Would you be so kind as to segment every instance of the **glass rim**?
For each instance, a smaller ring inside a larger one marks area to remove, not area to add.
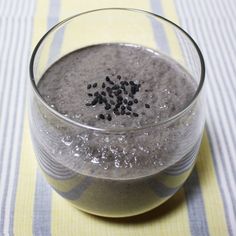
[[[175,23],[157,14],[144,10],[132,8],[99,8],[101,9],[96,9],[76,14],[65,19],[56,24],[47,31],[41,38],[38,42],[33,51],[30,60],[29,71],[31,84],[34,92],[36,96],[45,107],[53,114],[60,119],[64,120],[64,121],[69,123],[74,126],[81,128],[108,133],[115,133],[135,131],[146,129],[163,125],[177,119],[188,110],[190,109],[197,99],[203,87],[205,79],[205,65],[203,56],[200,49],[197,44],[194,40],[188,33]],[[175,27],[183,33],[190,41],[193,45],[196,50],[200,60],[201,71],[200,78],[197,89],[194,95],[188,104],[186,104],[184,108],[173,116],[169,117],[158,122],[151,122],[144,125],[140,127],[118,128],[100,128],[93,126],[87,125],[76,121],[65,116],[59,112],[53,109],[43,98],[39,92],[35,81],[34,72],[34,63],[36,55],[40,47],[49,34],[57,29],[61,26],[79,16],[95,12],[104,11],[108,11],[111,10],[128,11],[140,13],[146,15],[163,20],[164,21]]]

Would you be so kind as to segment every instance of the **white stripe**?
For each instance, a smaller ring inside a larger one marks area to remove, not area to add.
[[[211,78],[215,80],[216,78],[214,72],[216,69],[217,68],[213,67],[208,70],[209,76],[209,82],[212,90],[208,90],[208,100],[210,103],[208,107],[211,111],[211,116],[208,123],[212,128],[211,122],[216,124],[217,129],[215,130],[211,128],[211,132],[214,132],[214,135],[211,135],[211,139],[215,138],[215,134],[219,138],[221,146],[223,153],[223,157],[220,154],[218,145],[215,141],[213,147],[217,154],[213,157],[216,159],[216,166],[219,171],[220,177],[220,181],[222,181],[222,188],[224,189],[224,193],[226,200],[227,206],[227,211],[229,216],[228,219],[232,228],[235,227],[235,216],[232,207],[231,207],[233,203],[230,199],[231,195],[231,191],[227,188],[227,184],[229,184],[235,193],[234,177],[232,175],[232,167],[228,159],[229,155],[226,153],[226,149],[225,144],[226,140],[223,139],[222,134],[223,130],[222,124],[226,123],[225,120],[224,112],[220,112],[219,114],[216,114],[215,111],[216,106],[223,107],[221,100],[217,94],[213,95],[212,92],[214,91],[218,91],[214,81],[212,83]],[[202,38],[201,44],[205,49],[209,46],[208,37]],[[196,24],[196,32],[202,32],[202,37],[207,34],[204,27],[198,28],[199,24]],[[224,171],[222,168],[222,157],[225,160],[226,168]],[[228,174],[230,181],[225,182],[225,174]],[[206,58],[210,57],[211,55],[209,52],[205,54]],[[212,100],[214,95],[215,104]],[[214,62],[214,58],[210,60]],[[209,41],[211,42],[214,40],[212,39]]]
[[[225,171],[223,168],[220,154],[219,153],[219,149],[218,144],[216,140],[216,135],[214,131],[214,129],[211,122],[208,122],[209,132],[209,133],[211,137],[212,147],[213,145],[216,156],[218,156],[220,160],[217,160],[218,165],[215,166],[217,170],[217,172],[222,173],[226,172]],[[221,175],[220,179],[221,185],[220,185],[222,189],[223,189],[222,194],[224,198],[226,205],[229,206],[229,203],[232,203],[231,197],[228,193],[227,185],[227,181],[225,175]],[[227,219],[229,222],[232,231],[236,232],[235,221],[235,215],[232,209],[228,210],[226,207],[225,211],[227,211],[227,215],[228,215]],[[207,119],[210,120],[211,120],[211,115],[208,113],[211,113],[207,111]],[[211,111],[210,107],[208,111]],[[208,107],[209,107],[211,106],[209,104]]]
[[[217,72],[218,75],[222,74],[223,76],[226,75],[225,78],[218,76],[216,77],[220,87],[216,86],[224,93],[222,98],[224,102],[223,106],[219,106],[224,109],[221,111],[226,110],[228,115],[228,120],[229,122],[222,123],[221,126],[223,125],[226,129],[225,128],[227,141],[226,140],[224,141],[228,143],[230,150],[231,156],[224,157],[227,158],[231,158],[231,162],[233,163],[233,167],[235,171],[236,169],[236,163],[234,160],[235,150],[234,148],[236,144],[232,142],[233,138],[235,142],[235,137],[232,132],[232,130],[236,130],[236,124],[235,119],[233,119],[232,113],[232,109],[234,109],[234,107],[230,106],[230,101],[228,102],[227,103],[227,99],[232,99],[231,101],[236,101],[235,95],[235,91],[232,90],[232,85],[228,84],[230,83],[229,79],[231,76],[234,77],[234,72],[232,71],[232,67],[228,65],[228,58],[225,57],[225,50],[224,46],[222,46],[220,38],[222,37],[218,34],[218,30],[213,31],[212,27],[209,26],[207,21],[206,23],[205,21],[206,26],[208,26],[209,33],[208,37],[212,43],[208,45],[212,45],[214,49],[214,58],[217,59],[213,61],[213,63],[216,61],[221,61],[221,60],[225,62],[224,66],[220,65],[223,63],[219,63],[219,68],[217,64],[214,67]],[[225,116],[225,112],[221,112],[221,114],[219,115]],[[210,36],[214,34],[214,39]],[[212,25],[214,25],[215,24],[213,20]],[[215,89],[214,92],[218,91],[220,91]],[[226,40],[224,43],[227,44]],[[218,29],[220,29],[219,26]],[[212,83],[215,84],[217,83]]]
[[[19,147],[18,143],[22,141],[19,139],[20,135],[21,128],[24,109],[23,110],[24,101],[25,85],[27,77],[27,71],[28,59],[27,61],[28,53],[28,48],[30,44],[31,30],[30,31],[31,23],[28,19],[20,22],[23,27],[19,35],[19,42],[18,40],[19,46],[19,50],[18,58],[16,55],[16,60],[18,67],[15,71],[16,73],[14,77],[19,80],[19,87],[15,88],[19,90],[19,95],[15,99],[14,104],[17,104],[17,108],[15,120],[12,121],[17,123],[16,124],[13,138],[13,142],[14,146],[9,144],[9,152],[12,147],[12,156],[10,173],[8,187],[7,196],[6,194],[5,212],[4,231],[5,233],[9,232],[10,220],[11,209],[15,205],[11,205],[12,195],[14,187],[15,175],[17,166],[16,166],[18,155]],[[24,7],[26,14],[28,11],[29,15],[33,10],[34,1],[31,1],[27,4],[28,8]],[[13,123],[11,124],[9,120],[9,126],[13,128]],[[22,59],[22,68],[20,68],[20,62]],[[19,70],[19,76],[17,73]],[[14,111],[13,109],[12,115]]]
[[[6,83],[5,88],[5,92],[3,95],[3,102],[2,111],[0,111],[1,116],[0,131],[0,147],[4,147],[3,151],[5,151],[5,147],[6,139],[4,143],[4,141],[3,132],[6,127],[6,122],[7,118],[4,111],[6,110],[7,98],[10,99],[8,95],[9,93],[9,80],[6,78],[5,77]],[[1,178],[0,179],[0,193],[3,193],[1,194],[0,195],[0,208],[1,206],[2,201],[4,186],[5,188],[4,182],[5,184],[7,173],[8,175],[7,170],[8,158],[4,158],[4,153],[2,157],[2,171],[0,174]],[[3,54],[3,58],[2,69],[4,69],[0,72],[4,71],[5,67],[6,67],[5,63],[6,59],[5,60],[6,54],[6,49],[10,48],[9,47],[9,44],[13,41],[9,39],[11,35],[15,41],[16,41],[16,37],[15,37],[8,32],[11,30],[8,30],[7,33],[6,41],[5,50]],[[12,52],[11,48],[9,51],[9,55]],[[0,77],[4,78],[3,77],[3,73],[1,73]],[[15,25],[11,27],[15,30]],[[1,214],[2,212],[0,210],[0,220],[1,218]]]
[[[4,33],[1,32],[0,37],[0,45],[1,51],[0,49],[1,57],[1,63],[4,59],[3,56],[3,52],[2,50],[6,49],[6,40],[3,41],[4,38],[8,31],[6,31],[10,28],[8,28],[6,23],[4,23],[9,21],[8,15],[9,16],[10,13],[9,13],[11,2],[9,1],[0,1],[0,3],[2,3],[0,7],[0,14],[2,21],[1,29]],[[4,94],[4,89],[3,91],[4,86],[3,85],[5,81],[6,83],[6,79],[4,76],[0,76],[0,96],[4,97],[3,92]],[[1,105],[0,108],[0,123],[1,121],[1,113],[2,115],[1,109]],[[0,69],[3,70],[4,70],[4,68],[1,64],[3,63],[0,64]],[[15,8],[10,9],[13,11],[14,11],[16,7],[17,4],[15,4]],[[5,13],[7,17],[3,17],[3,12]],[[0,106],[2,101],[0,99]],[[14,5],[13,6],[14,8]]]
[[[212,32],[212,27],[208,26],[208,24],[205,20],[202,24],[200,20],[197,22],[201,23],[201,31],[196,31],[199,32],[203,32],[202,36],[207,35],[209,36],[205,37],[204,44],[203,43],[201,44],[205,46],[207,43],[207,48],[210,48],[210,46],[214,46],[215,48],[212,47],[213,52],[215,52],[214,54],[209,51],[205,54],[205,57],[211,57],[211,55],[215,55],[214,56],[211,60],[213,64],[211,70],[207,70],[210,72],[208,73],[213,72],[212,76],[209,77],[209,82],[212,82],[211,84],[212,89],[211,92],[219,91],[219,89],[224,88],[224,84],[227,84],[228,86],[227,90],[225,88],[225,91],[230,91],[231,98],[233,98],[234,94],[232,90],[231,91],[231,87],[228,83],[228,79],[224,80],[225,83],[222,83],[221,77],[216,75],[220,75],[222,70],[223,71],[225,75],[229,72],[225,71],[225,68],[220,65],[220,69],[216,63],[217,59],[220,61],[219,48],[220,44],[215,44],[215,40],[210,36],[214,34],[213,30]],[[227,121],[227,117],[224,112],[218,112],[220,113],[213,118],[218,118],[219,115],[222,118],[219,126],[221,129],[223,124],[225,129],[221,131],[226,134],[226,138],[229,137],[227,141],[229,145],[229,150],[231,154],[232,157],[234,153],[234,145],[232,142],[232,135],[231,131],[235,124],[234,119],[233,121],[232,116],[228,116],[229,120],[229,122],[225,122]],[[217,104],[219,109],[226,110],[229,115],[231,111],[228,106],[226,106],[225,107],[226,101],[224,105],[222,102],[228,94],[225,93],[226,96],[222,97],[222,99],[219,99],[219,94],[216,95]],[[224,158],[228,159],[230,155],[226,155]],[[222,144],[225,144],[226,140],[222,140]],[[220,88],[218,87],[217,82],[221,83],[220,84]],[[222,137],[221,133],[218,133],[218,136]],[[204,26],[208,27],[208,29],[206,29],[206,31]],[[217,70],[217,74],[213,73]],[[214,79],[213,83],[211,80]],[[232,169],[231,165],[230,166]]]
[[[29,12],[24,11],[24,13],[21,9],[22,2],[20,5],[19,1],[14,0],[10,0],[6,1],[2,0],[1,2],[0,0],[0,12],[1,17],[13,18],[20,17],[22,18],[23,17],[29,16]],[[17,6],[17,10],[15,13],[15,9],[11,8],[14,6]],[[8,3],[4,5],[3,5],[5,3]],[[27,0],[25,0],[26,3]],[[28,2],[30,2],[29,0]],[[2,5],[1,3],[3,3]]]
[[[209,131],[211,135],[211,139],[213,142],[213,148],[216,154],[213,159],[216,159],[216,167],[220,175],[220,179],[221,185],[223,189],[223,194],[227,203],[228,207],[227,206],[228,219],[232,228],[233,232],[236,232],[235,225],[235,216],[232,207],[231,193],[227,187],[227,184],[232,184],[232,181],[226,181],[226,177],[225,174],[229,173],[231,180],[234,180],[232,176],[232,172],[230,163],[226,160],[227,167],[224,171],[223,167],[222,158],[228,159],[229,155],[226,154],[226,147],[225,143],[228,140],[222,140],[222,133],[214,133],[220,130],[212,128],[213,121],[219,129],[222,129],[222,123],[224,123],[222,118],[219,118],[215,111],[216,106],[224,108],[222,105],[221,100],[217,94],[211,92],[215,91],[219,91],[218,90],[215,85],[215,79],[222,79],[214,77],[215,67],[211,67],[207,69],[209,76],[209,81],[211,88],[211,90],[208,89],[208,99],[209,103],[208,108],[211,112],[211,116],[207,115],[208,121],[208,125],[210,129]],[[196,27],[188,27],[193,30],[196,34],[202,41],[201,42],[202,48],[204,48],[206,53],[204,58],[207,59],[213,55],[214,58],[214,53],[210,54],[206,48],[210,48],[210,44],[206,45],[207,40],[202,38],[206,32],[199,34],[199,32],[203,32],[204,28],[204,24],[206,24],[206,20],[201,25],[202,27],[200,28],[199,24],[196,24]],[[195,11],[190,11],[190,9],[187,11],[190,15],[191,20],[187,19],[186,22],[191,22],[193,17],[194,12],[203,19],[205,19],[204,14],[206,12],[202,10],[203,6],[201,7],[193,6]],[[221,147],[218,147],[218,143],[216,142],[216,138],[215,134],[220,139]],[[222,148],[223,154],[223,158],[220,154],[219,148]],[[180,16],[184,16],[188,14],[184,13],[181,12]],[[207,11],[206,19],[209,15],[209,12]],[[213,95],[216,97],[216,103],[213,97]],[[213,52],[220,49],[216,48]],[[214,62],[215,58],[210,60]],[[213,38],[209,41],[212,42]],[[225,95],[227,96],[227,92]],[[221,115],[222,111],[219,115]],[[208,65],[208,63],[205,64]],[[231,148],[232,150],[232,145]]]
[[[4,5],[1,7],[1,17],[3,17],[7,16],[8,17],[9,16],[12,9],[9,7],[12,5],[11,1],[2,1]],[[4,4],[5,3],[7,4]]]
[[[220,99],[219,95],[214,93],[213,91],[217,91],[217,89],[216,85],[214,81],[213,82],[209,79],[209,84],[210,87],[207,92],[208,96],[207,95],[208,101],[212,103],[207,107],[207,109],[211,109],[211,114],[213,119],[209,120],[210,121],[215,123],[217,128],[215,131],[218,138],[219,138],[222,150],[224,150],[224,158],[227,168],[226,168],[231,181],[230,182],[231,186],[235,191],[236,193],[236,187],[234,183],[234,178],[232,172],[233,171],[232,166],[228,159],[228,154],[226,150],[225,152],[226,148],[225,141],[222,135],[222,133],[226,131],[225,127],[223,127],[223,124],[227,123],[227,119],[223,111],[221,113],[219,108],[219,113],[216,112],[216,107],[221,108],[219,107],[223,107],[222,100],[223,99]],[[212,66],[213,70],[208,70],[209,76],[209,78],[213,78],[217,78],[214,72],[216,69],[213,64]],[[220,156],[216,157],[217,163],[222,160],[222,156],[218,157]],[[207,37],[202,40],[209,45],[208,42],[209,44]],[[203,33],[202,36],[205,33],[203,29],[205,27],[201,27]],[[226,174],[225,171],[220,173],[221,174]],[[227,132],[226,134],[225,132],[226,136],[227,138]],[[213,61],[211,58],[211,62]],[[210,60],[207,61],[210,62]],[[214,148],[216,147],[215,145]]]
[[[12,152],[11,169],[10,168],[8,188],[5,206],[5,217],[4,232],[8,232],[9,227],[11,208],[15,205],[11,206],[11,204],[12,194],[14,186],[15,175],[17,166],[16,165],[17,161],[16,161],[19,156],[19,155],[17,147],[19,147],[19,145],[17,145],[20,140],[19,139],[20,133],[19,135],[20,127],[21,123],[23,122],[18,119],[21,117],[22,119],[22,115],[19,118],[19,113],[23,114],[23,109],[22,104],[23,106],[23,101],[18,100],[18,107],[17,112],[16,123],[19,125],[16,125],[16,129],[14,133],[13,141],[12,143],[14,144]],[[27,74],[25,70],[21,70],[20,87],[17,89],[19,89],[21,93],[19,97],[19,98],[24,96],[22,92],[22,89],[26,75]],[[21,39],[21,43],[20,41],[21,44],[24,39],[25,44],[23,48],[25,50],[29,43],[29,32],[26,33],[28,34],[21,36],[23,35],[19,35],[19,42]],[[27,54],[23,53],[24,56],[21,59],[27,62]],[[26,23],[28,24],[24,27],[29,27],[29,23]],[[8,124],[13,126],[13,122],[12,124]],[[20,103],[22,105],[19,107]],[[25,68],[25,66],[22,67]]]
[[[218,4],[220,4],[219,9],[221,9],[221,16],[222,14],[223,16],[224,12],[227,19],[229,16],[234,16],[236,11],[236,7],[235,0],[233,0],[233,2],[229,0],[225,1],[219,0],[219,1],[217,0]],[[222,9],[223,9],[225,10],[222,11]],[[224,4],[225,3],[227,4]]]
[[[4,43],[2,43],[5,36],[7,32],[7,20],[4,18],[2,18],[2,23],[0,29],[0,55],[3,55],[3,51],[2,51],[4,47]],[[1,77],[0,78],[0,124],[1,122],[1,106],[2,108],[1,104],[3,97],[4,90],[3,88],[3,84],[6,82],[3,76]],[[0,61],[1,61],[0,66],[0,74],[2,69],[3,70],[2,64],[3,58],[1,58]],[[0,147],[1,149],[1,145]]]
[[[12,87],[11,83],[12,69],[17,65],[13,62],[15,57],[16,52],[19,51],[14,47],[17,47],[18,37],[17,33],[18,25],[18,21],[11,21],[11,25],[9,24],[9,20],[7,26],[9,30],[7,32],[7,36],[3,43],[5,44],[3,55],[2,72],[1,70],[0,78],[2,78],[6,81],[5,88],[5,93],[3,99],[3,103],[1,115],[2,115],[2,121],[0,125],[0,146],[4,147],[4,152],[2,158],[3,158],[2,167],[2,171],[0,181],[0,209],[2,206],[2,201],[4,194],[3,190],[4,190],[6,183],[6,178],[8,174],[7,166],[10,161],[8,156],[5,156],[6,151],[8,146],[12,145],[9,135],[11,134],[11,129],[14,127],[8,127],[8,122],[10,118],[14,119],[14,117],[10,117],[10,112],[7,118],[7,108],[8,100],[12,101],[14,98],[14,94],[9,98],[10,90],[14,90],[14,82]],[[3,131],[6,130],[6,134],[3,138]],[[6,71],[6,77],[4,77],[4,71]],[[13,6],[12,10],[18,7]],[[7,56],[8,58],[8,64],[7,61]],[[11,109],[15,109],[14,107]],[[21,2],[18,3],[21,4]],[[1,214],[0,217],[1,219]]]

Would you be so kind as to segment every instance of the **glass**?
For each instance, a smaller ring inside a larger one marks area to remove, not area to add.
[[[194,166],[201,141],[205,121],[204,114],[203,88],[205,71],[203,58],[198,47],[191,37],[177,25],[162,17],[142,10],[114,8],[90,11],[73,16],[56,25],[43,36],[33,52],[30,64],[30,75],[31,79],[30,92],[30,107],[29,112],[31,135],[37,159],[41,170],[53,189],[79,209],[93,214],[110,217],[123,217],[135,215],[145,212],[158,206],[171,197],[183,184],[190,174]],[[167,119],[164,119],[157,123],[149,123],[142,127],[136,128],[115,128],[103,129],[79,123],[56,111],[45,102],[39,93],[37,86],[41,77],[50,66],[65,55],[78,49],[91,45],[106,43],[126,43],[145,46],[159,52],[171,58],[177,62],[190,73],[196,85],[196,91],[189,104],[177,114]],[[136,149],[142,147],[144,157],[149,154],[149,149],[153,148],[156,154],[152,167],[148,173],[142,174],[142,169],[137,169],[136,175],[126,178],[121,172],[130,167],[128,162],[123,164],[121,159],[116,163],[117,167],[112,176],[106,176],[107,170],[106,162],[101,163],[99,174],[88,173],[81,166],[79,172],[76,168],[78,158],[82,158],[85,165],[96,164],[96,158],[91,150],[92,145],[98,151],[116,149],[117,155],[125,153],[127,159],[135,155]],[[65,161],[65,156],[70,166]]]

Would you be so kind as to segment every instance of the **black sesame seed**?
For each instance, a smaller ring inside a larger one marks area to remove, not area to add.
[[[131,112],[126,112],[126,115],[131,115]]]
[[[137,85],[135,85],[134,88],[137,93],[139,90],[139,86]]]
[[[103,114],[99,114],[99,118],[101,119],[105,119],[105,116]]]
[[[140,115],[136,113],[133,113],[134,118],[135,117],[138,117]]]
[[[111,105],[107,103],[105,107],[106,110],[109,110],[111,107]]]
[[[130,85],[134,85],[136,84],[132,81],[130,81],[129,83]]]
[[[91,103],[87,103],[84,105],[88,106],[91,106]]]
[[[110,80],[109,76],[106,76],[106,81],[109,82]]]
[[[131,88],[131,93],[134,94],[136,93],[136,88],[137,87],[133,86]]]
[[[147,89],[145,89],[145,92],[149,92],[149,90]]]
[[[120,81],[121,86],[122,85],[125,85],[125,81]]]
[[[106,96],[106,92],[102,91],[101,94],[101,95]]]
[[[115,85],[111,88],[114,90],[116,90],[120,88],[120,86],[119,85]]]
[[[118,89],[114,94],[117,96],[119,96],[122,92],[122,90]]]
[[[138,104],[136,103],[138,103],[138,99],[134,99],[134,103]]]
[[[150,108],[150,105],[149,104],[145,104],[146,109],[147,108]]]
[[[109,97],[113,98],[114,96],[110,93],[109,92]]]
[[[132,111],[132,107],[128,106],[127,105],[127,110]]]
[[[97,83],[94,83],[93,86],[93,88],[96,88],[97,87]]]
[[[124,85],[128,86],[130,84],[126,81],[124,81]]]
[[[129,106],[132,106],[133,104],[132,100],[131,102],[130,100],[128,103]]]
[[[94,94],[95,97],[98,97],[100,95],[99,92],[96,91]]]
[[[117,75],[117,79],[119,79],[120,81],[121,77],[120,75],[119,75]]]
[[[92,97],[93,95],[94,94],[88,93],[88,96]]]
[[[92,106],[96,105],[98,101],[98,100],[97,96],[91,103]]]
[[[123,104],[121,107],[121,110],[125,110],[125,106]]]
[[[87,89],[89,89],[93,86],[90,84],[89,84],[87,85]]]
[[[108,87],[106,89],[107,92],[111,91],[111,89],[112,88]]]
[[[128,100],[126,99],[124,99],[124,104],[127,104],[128,102]]]
[[[101,104],[103,103],[103,98],[101,97],[98,98],[98,103]]]
[[[116,84],[114,82],[110,80],[109,83],[112,85]]]
[[[125,113],[125,111],[123,110],[121,110],[121,115],[124,115]]]
[[[110,121],[112,120],[112,117],[109,113],[107,116],[107,120]]]
[[[122,105],[118,103],[118,104],[115,105],[115,109],[117,109]]]
[[[123,97],[120,95],[118,96],[117,97],[118,102],[119,101],[123,101]]]
[[[106,86],[104,82],[102,84],[102,88],[105,88]]]
[[[124,85],[121,85],[121,89],[125,90],[126,89]]]
[[[110,100],[110,104],[113,105],[115,105],[115,102],[112,100]]]
[[[116,109],[115,111],[114,109],[114,114],[116,115],[120,115],[120,112]]]

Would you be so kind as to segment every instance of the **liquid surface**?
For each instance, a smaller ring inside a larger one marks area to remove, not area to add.
[[[149,49],[132,45],[112,44],[98,45],[92,46],[78,50],[64,57],[51,67],[43,76],[38,85],[39,92],[47,102],[56,110],[68,117],[81,123],[101,128],[140,127],[148,123],[158,122],[172,116],[182,110],[192,99],[196,89],[192,79],[188,73],[175,62]]]
[[[49,105],[62,114],[78,122],[101,128],[140,127],[148,123],[158,122],[172,116],[182,110],[192,99],[196,90],[196,85],[190,75],[176,62],[152,50],[132,45],[120,44],[104,44],[84,48],[67,55],[58,61],[49,68],[38,83],[39,92]],[[123,135],[101,134],[87,130],[75,131],[67,127],[61,128],[56,124],[49,125],[47,119],[41,119],[36,115],[36,130],[40,130],[49,139],[42,139],[38,144],[40,149],[46,150],[41,156],[42,160],[49,175],[58,177],[59,174],[63,175],[70,171],[96,177],[122,179],[136,178],[156,173],[174,164],[191,151],[197,140],[191,140],[191,131],[197,127],[196,110],[193,108],[175,123],[168,126],[157,127]]]

